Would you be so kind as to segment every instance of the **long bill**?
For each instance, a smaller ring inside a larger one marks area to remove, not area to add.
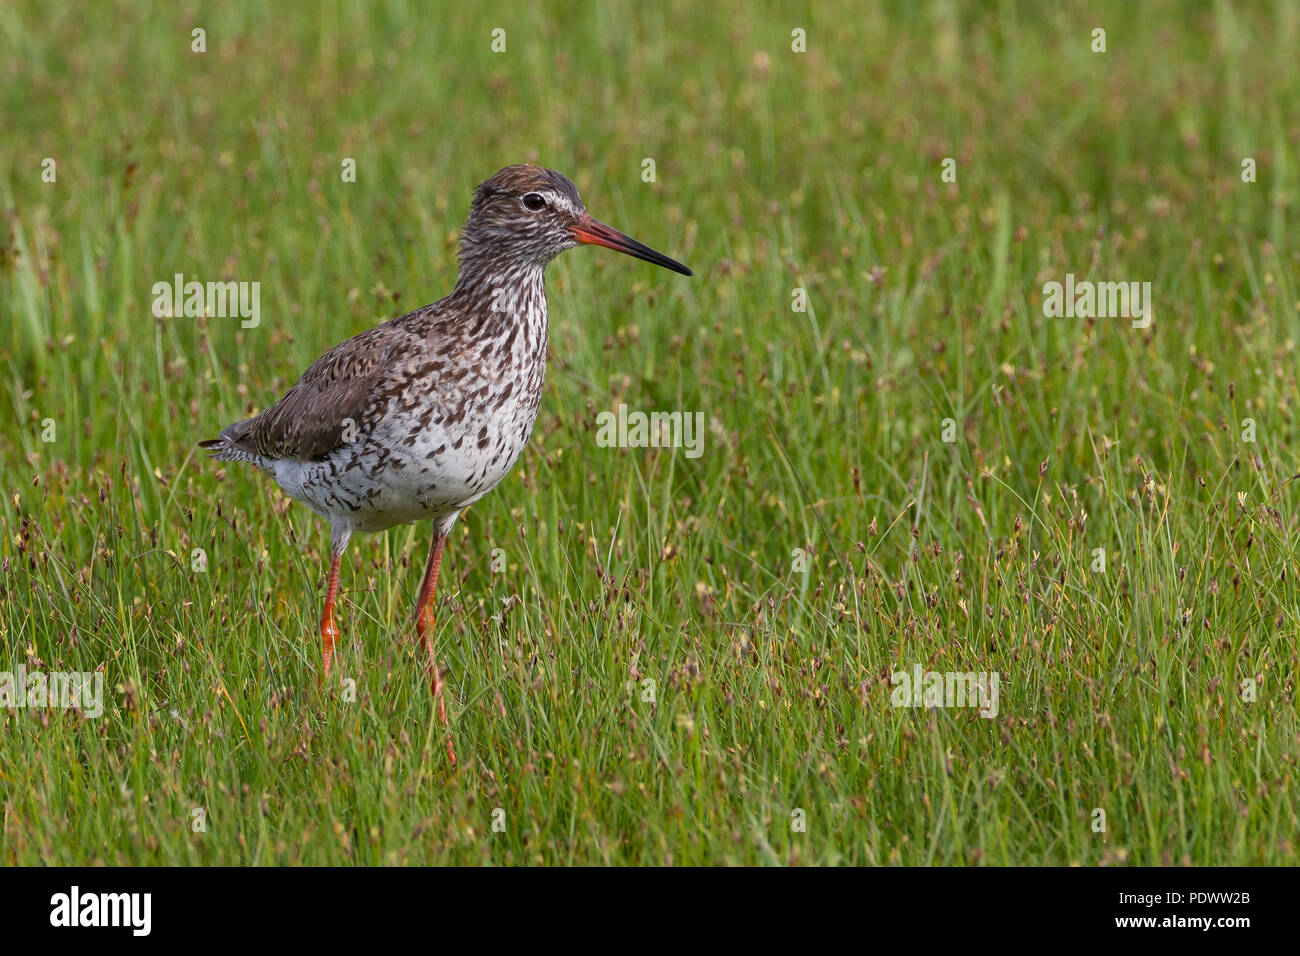
[[[573,233],[578,242],[606,247],[663,267],[686,276],[693,276],[692,270],[680,263],[598,221],[585,214],[573,228]]]

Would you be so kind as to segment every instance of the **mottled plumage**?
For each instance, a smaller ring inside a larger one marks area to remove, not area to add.
[[[221,430],[219,438],[199,443],[218,460],[251,462],[273,477],[283,490],[331,522],[333,559],[321,628],[327,677],[337,630],[332,622],[339,558],[354,531],[371,532],[427,518],[434,521],[435,539],[417,610],[417,631],[428,647],[431,676],[443,715],[439,676],[425,632],[432,620],[432,598],[445,538],[462,510],[499,484],[521,454],[535,421],[543,386],[547,340],[544,267],[557,254],[580,243],[605,245],[690,276],[687,268],[590,218],[573,183],[558,172],[527,164],[504,168],[477,188],[460,245],[460,274],[455,288],[446,298],[359,334],[320,356],[273,407]]]

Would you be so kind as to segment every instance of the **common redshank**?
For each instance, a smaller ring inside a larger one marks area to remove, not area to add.
[[[460,272],[454,290],[445,298],[368,330],[340,344],[315,361],[279,401],[261,413],[226,427],[217,438],[199,443],[217,460],[249,462],[269,474],[288,495],[304,503],[331,524],[331,559],[320,626],[324,675],[328,679],[339,632],[334,619],[341,557],[353,533],[379,531],[425,519],[433,520],[433,540],[416,606],[415,625],[441,721],[447,723],[442,677],[433,653],[434,596],[447,537],[461,512],[496,487],[518,459],[533,428],[542,393],[547,347],[547,311],[543,270],[552,258],[578,244],[602,245],[690,277],[688,267],[597,221],[588,214],[574,184],[558,172],[532,165],[506,166],[477,187],[459,246]],[[449,732],[446,745],[452,766],[457,761]]]

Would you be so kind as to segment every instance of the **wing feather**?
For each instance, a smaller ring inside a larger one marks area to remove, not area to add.
[[[362,429],[381,398],[404,332],[390,324],[375,327],[336,346],[316,360],[278,402],[258,415],[230,426],[220,433],[227,445],[261,458],[316,460],[343,446],[345,428]]]

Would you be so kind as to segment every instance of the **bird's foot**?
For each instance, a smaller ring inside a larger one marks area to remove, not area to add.
[[[333,620],[332,614],[328,614],[322,620],[320,628],[322,647],[323,674],[317,683],[322,685],[329,680],[335,649],[336,641],[339,635],[339,631]]]
[[[446,711],[443,678],[445,673],[445,669],[430,659],[428,667],[430,674],[431,686],[434,698],[437,702],[440,721],[444,727],[448,728],[448,735],[446,740],[448,757],[451,767],[455,768],[457,763],[452,739],[450,735],[450,726]]]

